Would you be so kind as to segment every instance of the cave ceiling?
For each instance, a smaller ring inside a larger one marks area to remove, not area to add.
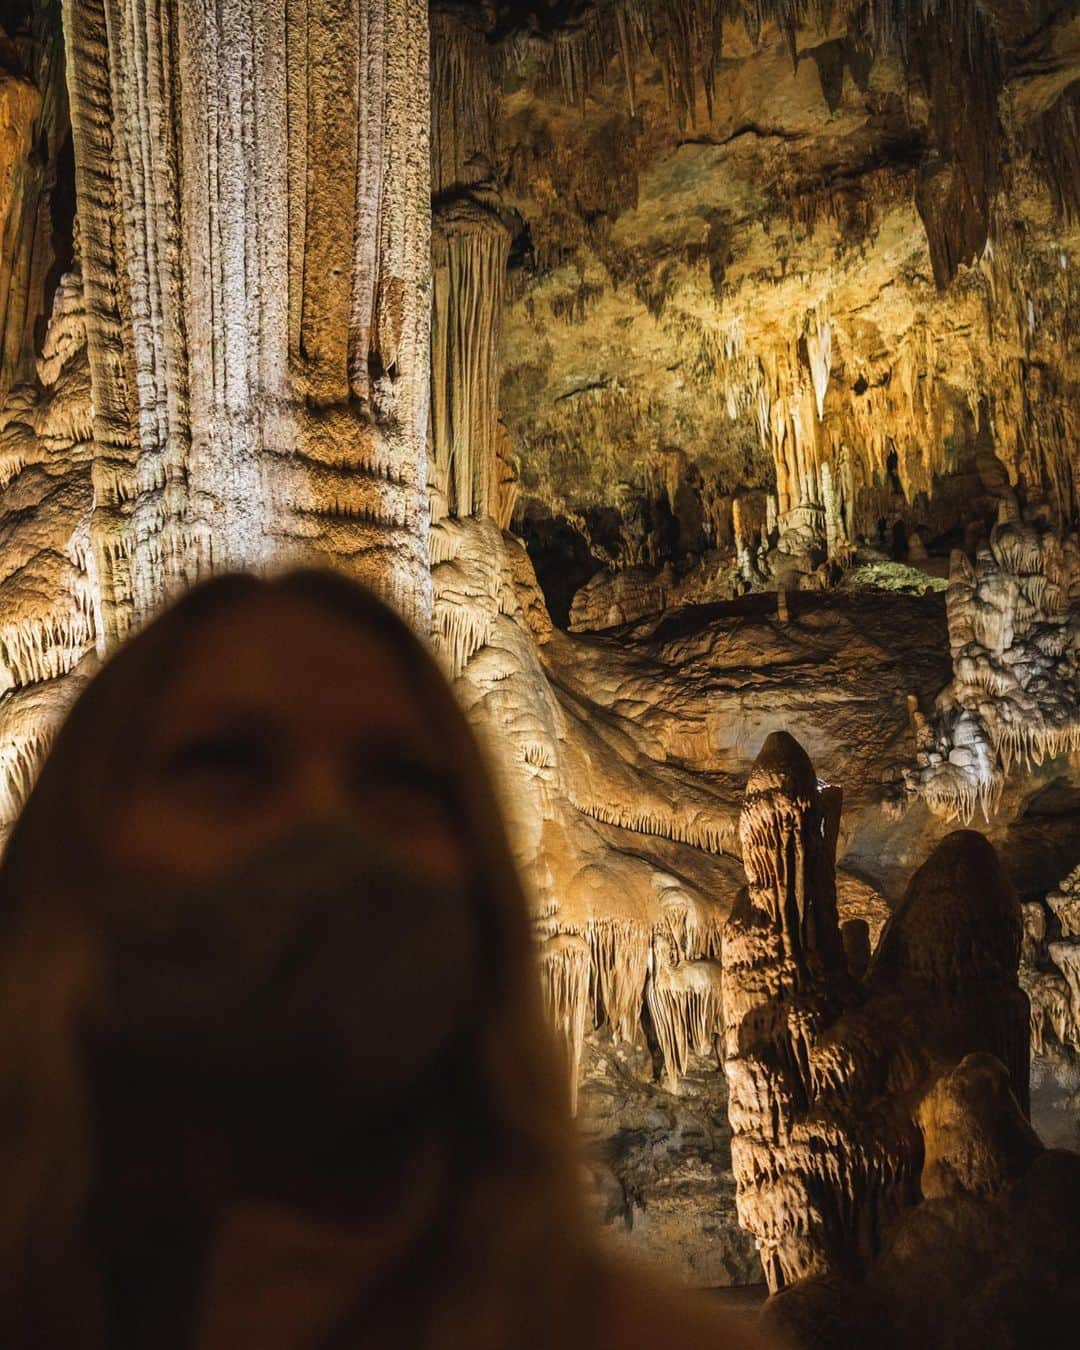
[[[1008,480],[1067,520],[1073,511],[1069,450],[1075,439],[1075,142],[1079,28],[1065,6],[973,6],[968,27],[949,6],[928,7],[925,32],[903,6],[889,19],[888,6],[732,5],[718,31],[709,17],[725,7],[686,5],[505,8],[494,53],[498,91],[492,179],[515,218],[502,337],[501,410],[521,465],[520,518],[562,516],[583,539],[592,565],[683,562],[731,539],[733,497],[758,489],[773,495],[780,518],[836,544],[889,543],[896,522],[933,544],[979,511],[993,513],[994,486],[976,504],[961,477],[975,465],[983,424]],[[779,26],[767,16],[780,8],[790,19]],[[905,41],[882,36],[891,21]]]

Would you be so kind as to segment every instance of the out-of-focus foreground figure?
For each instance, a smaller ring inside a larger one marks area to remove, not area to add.
[[[443,677],[405,625],[369,593],[330,573],[298,572],[272,582],[230,576],[198,588],[120,651],[93,682],[64,725],[13,836],[0,873],[0,1342],[24,1347],[226,1350],[238,1347],[459,1347],[470,1349],[737,1345],[741,1341],[687,1294],[668,1294],[608,1261],[583,1217],[569,1116],[539,1002],[526,908],[481,758]]]

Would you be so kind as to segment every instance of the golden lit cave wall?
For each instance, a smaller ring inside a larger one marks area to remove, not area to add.
[[[1041,30],[1036,14],[1007,0],[808,4],[619,0],[544,38],[520,33],[501,47],[508,74],[500,150],[509,166],[508,196],[527,218],[539,276],[511,301],[506,324],[517,369],[508,369],[505,416],[519,437],[537,499],[566,514],[611,501],[631,462],[635,486],[651,494],[679,473],[678,455],[697,441],[695,461],[722,478],[716,507],[730,531],[731,494],[743,486],[770,484],[780,529],[839,555],[862,533],[872,533],[896,478],[914,515],[951,469],[949,448],[988,428],[1011,480],[1044,497],[1060,523],[1075,514],[1072,457],[1077,434],[1075,287],[1075,196],[1065,185],[1080,180],[1075,44],[1063,15]],[[767,142],[773,126],[792,143],[762,151],[754,168],[740,178],[738,141]],[[680,199],[669,228],[649,234],[663,205],[648,194],[658,178]],[[716,207],[722,279],[710,281],[705,206]],[[695,202],[685,186],[695,158],[714,165],[713,187]],[[633,357],[648,346],[664,371],[680,360],[678,380],[654,381]],[[564,360],[574,324],[604,359]],[[887,140],[876,140],[884,97],[904,106]],[[620,345],[615,316],[625,319],[636,342]],[[738,202],[749,193],[762,209],[740,217]],[[559,469],[573,463],[577,483]]]
[[[416,239],[424,208],[389,195],[399,172],[423,178],[422,139],[414,121],[375,126],[358,91],[334,83],[335,53],[360,62],[376,88],[416,111],[423,50],[387,30],[409,8],[366,6],[355,28],[343,6],[290,5],[154,5],[152,40],[129,5],[71,6],[72,83],[78,141],[89,345],[97,413],[90,452],[98,495],[87,533],[95,546],[82,566],[105,641],[118,636],[170,590],[215,565],[259,561],[273,552],[335,556],[409,606],[411,576],[425,605],[424,526],[420,427],[427,405],[409,382],[424,379],[421,332],[426,310],[426,250],[399,265],[402,238]],[[550,874],[544,968],[572,1056],[578,1055],[594,979],[610,1022],[630,1036],[652,964],[647,993],[670,1071],[716,1029],[715,913],[695,895],[678,894],[609,832],[623,827],[719,853],[724,819],[690,782],[668,796],[644,780],[614,782],[608,758],[585,754],[587,710],[570,734],[526,630],[531,603],[525,570],[494,534],[498,298],[507,243],[490,138],[490,85],[474,66],[475,34],[459,30],[438,46],[434,87],[457,99],[433,152],[435,207],[433,452],[435,504],[448,520],[432,543],[437,611],[455,671],[473,681],[482,720],[499,685],[504,727],[528,714],[551,722],[520,737],[528,777],[542,784],[531,824],[546,831],[535,855]],[[834,344],[828,313],[814,311],[801,334],[810,368],[778,376],[778,389],[794,388],[805,425],[818,437]],[[649,943],[676,915],[681,958]],[[356,253],[351,275],[332,246],[344,221]],[[267,59],[277,61],[275,90],[252,81]],[[196,50],[194,95],[174,78]],[[410,49],[412,83],[402,90],[399,57]],[[354,155],[348,127],[362,130]],[[375,205],[383,173],[388,194]],[[808,476],[796,462],[792,483]]]

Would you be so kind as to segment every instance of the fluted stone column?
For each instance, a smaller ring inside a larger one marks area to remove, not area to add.
[[[94,551],[101,589],[104,643],[114,642],[172,592],[212,569],[326,560],[379,588],[422,628],[429,622],[426,456],[430,292],[428,24],[425,0],[64,0],[95,417]]]

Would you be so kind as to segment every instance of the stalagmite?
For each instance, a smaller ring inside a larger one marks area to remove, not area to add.
[[[978,551],[974,564],[960,550],[953,553],[947,603],[954,680],[940,696],[932,725],[927,727],[920,748],[927,761],[908,775],[909,789],[922,795],[937,813],[967,821],[979,807],[989,821],[1014,764],[1038,764],[1080,747],[1080,682],[1076,674],[1075,634],[1068,607],[1075,573],[1074,552],[1064,553],[1055,535],[1018,519],[1015,504],[1005,500],[987,547]]]
[[[1023,1108],[1028,1101],[1028,1003],[1017,982],[1021,921],[1015,896],[989,844],[971,832],[950,835],[914,877],[904,900],[886,927],[864,980],[853,978],[842,948],[833,875],[840,802],[819,789],[810,761],[794,739],[776,732],[767,739],[750,778],[740,827],[748,886],[737,901],[723,935],[723,982],[727,1077],[740,1220],[757,1238],[766,1280],[774,1291],[816,1275],[865,1272],[874,1264],[889,1227],[914,1200],[923,1153],[914,1106],[946,1067],[979,1050],[998,1057]]]

